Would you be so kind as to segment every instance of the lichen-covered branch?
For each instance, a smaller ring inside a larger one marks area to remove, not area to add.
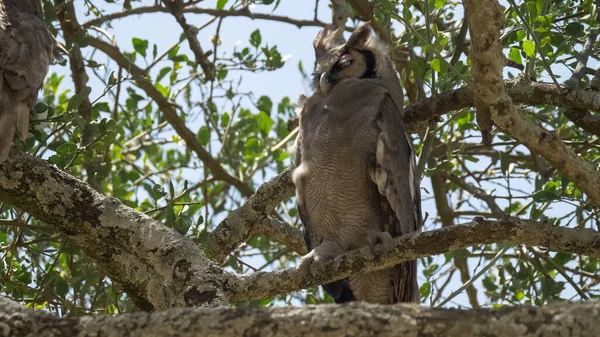
[[[174,230],[124,205],[117,199],[101,195],[88,185],[73,177],[51,166],[46,162],[28,155],[12,153],[11,158],[0,166],[0,201],[9,203],[45,222],[68,237],[104,268],[110,277],[121,284],[139,308],[147,310],[189,306],[211,306],[227,304],[226,299],[219,286],[224,272],[210,261],[192,241],[184,238]]]
[[[397,336],[430,337],[502,337],[507,336],[532,337],[545,336],[568,337],[595,337],[600,335],[600,325],[596,323],[600,312],[600,301],[592,301],[581,303],[557,303],[538,308],[529,306],[494,309],[461,310],[431,309],[412,304],[380,305],[357,303],[342,305],[310,305],[303,307],[220,308],[212,309],[176,309],[159,312],[126,314],[112,317],[95,316],[59,318],[47,312],[29,309],[5,298],[0,298],[0,336],[41,336],[52,337],[75,336],[132,336],[161,337],[165,336],[194,337],[267,336],[271,337],[322,336],[334,337],[365,336],[393,337]]]
[[[332,12],[332,23],[333,27],[338,28],[344,28],[345,24],[351,13],[349,7],[347,0],[331,0]],[[340,44],[345,42],[343,35],[343,30],[340,30],[338,34],[334,37]]]
[[[553,226],[542,222],[533,222],[511,218],[496,221],[486,221],[479,219],[468,225],[457,225],[420,233],[413,233],[395,239],[392,248],[383,253],[376,260],[368,247],[351,251],[337,257],[332,261],[316,261],[311,266],[311,279],[304,279],[295,267],[273,272],[257,272],[230,279],[225,288],[231,302],[240,302],[267,298],[297,290],[342,279],[358,272],[362,273],[391,267],[402,262],[461,249],[479,244],[506,243],[545,247],[553,251],[568,253],[577,253],[593,257],[600,257],[600,232],[587,229],[573,229]]]
[[[531,122],[520,113],[513,104],[511,98],[507,95],[502,78],[502,73],[505,62],[500,39],[500,32],[504,24],[504,13],[497,0],[467,0],[463,3],[467,11],[471,35],[473,70],[475,86],[475,103],[490,112],[495,124],[506,133],[542,156],[555,167],[565,173],[577,186],[581,190],[586,193],[596,205],[600,205],[600,173],[593,168],[590,164],[582,159],[554,133],[546,130]]]
[[[268,228],[270,222],[272,223],[268,216],[278,203],[288,198],[293,192],[294,187],[291,178],[291,169],[288,168],[270,181],[262,185],[255,194],[250,197],[241,207],[231,212],[209,235],[206,242],[206,246],[211,252],[215,260],[219,262],[223,262],[225,258],[241,244],[249,239],[254,235],[267,234],[272,233],[275,229],[274,227]],[[289,237],[294,234],[299,235],[290,227],[282,230],[289,231],[289,235],[281,233],[273,236]],[[290,247],[296,251],[299,246],[297,242]],[[281,223],[276,223],[280,228],[283,227]]]

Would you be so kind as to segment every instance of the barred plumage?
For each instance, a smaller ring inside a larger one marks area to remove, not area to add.
[[[0,5],[0,163],[6,160],[15,134],[23,140],[28,135],[30,112],[37,100],[37,96],[55,54],[56,41],[43,20],[43,14],[40,0],[1,0]]]
[[[403,96],[399,81],[385,47],[380,43],[368,23],[354,31],[346,44],[336,45],[327,28],[320,33],[314,43],[316,58],[313,84],[314,94],[304,102],[300,117],[301,130],[296,142],[296,168],[294,175],[299,212],[304,228],[307,247],[310,252],[301,262],[299,268],[305,272],[313,260],[333,258],[346,251],[366,246],[374,248],[377,243],[389,244],[392,238],[420,230],[421,224],[419,177],[415,177],[415,158],[411,139],[402,121]],[[350,277],[324,286],[337,303],[357,300],[378,303],[418,302],[417,261],[409,261],[388,269]]]

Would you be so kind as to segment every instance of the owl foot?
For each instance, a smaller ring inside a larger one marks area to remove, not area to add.
[[[326,260],[333,260],[335,257],[344,253],[344,251],[337,243],[330,241],[324,241],[322,244],[316,247],[310,252],[302,258],[297,268],[299,270],[301,277],[306,278],[310,278],[310,272],[309,270],[312,264],[315,262]]]
[[[376,257],[374,258],[379,258],[383,252],[387,251],[391,247],[393,242],[393,238],[389,232],[377,231],[367,233],[367,241],[372,253]]]

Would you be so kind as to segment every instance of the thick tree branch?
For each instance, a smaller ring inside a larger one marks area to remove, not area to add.
[[[294,227],[287,223],[280,220],[270,218],[266,222],[260,223],[256,231],[259,235],[265,235],[285,245],[299,255],[303,256],[307,253],[302,230]]]
[[[361,336],[380,336],[448,337],[479,336],[493,337],[514,336],[527,337],[548,336],[593,337],[600,335],[600,327],[597,323],[597,316],[600,311],[600,302],[596,301],[581,303],[559,303],[537,308],[528,306],[496,309],[460,310],[431,309],[409,304],[387,305],[375,305],[363,303],[355,303],[344,305],[311,305],[300,308],[294,307],[194,309],[180,309],[151,313],[125,314],[113,317],[96,316],[60,318],[47,312],[29,309],[5,298],[0,298],[0,323],[2,336],[31,336],[42,335],[48,337],[79,336],[134,336],[157,337],[169,336],[192,337],[267,336],[271,337],[322,336],[334,337]]]
[[[187,146],[196,153],[198,157],[212,173],[215,179],[223,181],[232,185],[238,189],[242,195],[249,196],[253,193],[252,189],[242,181],[228,173],[218,160],[212,157],[210,153],[201,145],[197,139],[195,134],[186,126],[184,121],[178,115],[175,105],[157,89],[150,80],[146,72],[133,63],[114,46],[97,38],[90,36],[88,41],[92,47],[96,48],[104,53],[112,59],[121,67],[126,70],[135,77],[136,82],[141,89],[145,91],[147,95],[155,101],[164,115],[166,119],[173,127],[179,136],[185,141]]]
[[[541,155],[554,166],[566,174],[577,186],[581,190],[586,193],[596,205],[600,205],[600,173],[593,168],[589,163],[581,159],[573,150],[563,143],[557,134],[548,131],[531,122],[518,111],[507,94],[502,77],[502,73],[505,62],[500,39],[500,31],[504,24],[504,12],[496,0],[465,0],[464,5],[467,10],[471,36],[474,81],[476,86],[475,92],[476,103],[490,112],[495,124],[507,134]]]
[[[553,251],[568,253],[576,253],[593,257],[600,257],[600,233],[589,229],[573,229],[553,226],[545,223],[532,222],[513,218],[508,218],[497,221],[484,221],[480,219],[466,225],[457,225],[420,233],[413,233],[395,239],[391,248],[376,259],[368,247],[351,251],[337,257],[332,261],[319,261],[311,264],[311,279],[303,279],[296,267],[265,273],[258,272],[230,279],[225,288],[231,302],[238,302],[268,298],[293,291],[345,278],[353,274],[388,268],[402,262],[461,249],[480,244],[505,243],[545,247]]]
[[[600,112],[600,92],[571,89],[565,86],[559,86],[549,83],[543,83],[531,82],[522,79],[504,80],[505,91],[515,103],[519,103],[532,106],[541,105],[550,105],[562,108],[566,108],[585,109]],[[471,87],[464,87],[452,91],[441,93],[433,97],[428,98],[418,103],[407,106],[404,119],[407,124],[416,127],[418,123],[423,123],[449,112],[459,110],[468,107],[474,106],[473,91]]]
[[[294,187],[291,178],[291,169],[288,168],[272,180],[262,185],[255,194],[250,197],[241,207],[231,212],[207,238],[206,245],[213,255],[214,259],[219,262],[223,262],[227,256],[241,244],[255,235],[268,234],[272,237],[278,238],[284,243],[289,244],[292,249],[296,251],[300,250],[298,241],[302,238],[299,231],[289,226],[285,228],[281,222],[276,222],[268,217],[269,214],[279,202],[288,198],[293,192]],[[280,232],[274,235],[274,231]]]
[[[177,307],[227,304],[226,299],[219,286],[224,272],[212,263],[194,243],[184,238],[172,229],[124,205],[117,199],[101,195],[85,183],[51,166],[45,161],[26,155],[13,153],[8,161],[0,165],[0,201],[6,202],[27,212],[64,234],[83,249],[88,255],[105,268],[110,277],[123,285],[138,307],[147,310]]]

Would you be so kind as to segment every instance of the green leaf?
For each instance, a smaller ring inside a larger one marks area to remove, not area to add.
[[[533,194],[533,200],[537,202],[545,202],[557,200],[560,198],[558,195],[551,191],[545,190],[541,190]]]
[[[183,217],[178,217],[180,218],[177,218],[174,224],[174,229],[182,235],[185,235],[188,231],[191,226],[190,225]]]
[[[167,203],[169,204],[166,207],[166,222],[169,227],[173,227],[175,226],[175,222],[177,218],[175,212],[173,205],[171,203]]]
[[[165,196],[166,194],[164,187],[163,188],[160,184],[156,184],[152,187],[151,194],[152,198],[155,200],[157,200]]]
[[[216,6],[218,10],[223,10],[227,2],[227,0],[218,0],[217,2],[217,6]]]
[[[572,257],[571,254],[563,253],[559,252],[552,258],[557,264],[562,265],[564,265],[571,261]]]
[[[526,38],[523,42],[523,49],[528,57],[534,57],[535,55],[535,46],[533,42],[527,39]]]
[[[146,52],[149,45],[148,40],[140,39],[135,37],[132,39],[132,43],[135,51],[139,54],[145,57],[147,55]]]
[[[441,62],[439,58],[435,58],[431,61],[430,65],[432,69],[438,72],[442,71],[441,70]]]
[[[420,287],[420,297],[423,298],[428,298],[431,293],[431,286],[430,282],[424,282]]]
[[[229,113],[225,112],[222,116],[221,118],[220,127],[222,128],[226,128],[228,125],[230,120],[230,116]]]
[[[35,113],[38,114],[45,112],[48,110],[48,105],[42,102],[38,102],[34,108]]]
[[[259,110],[264,112],[270,115],[270,112],[271,114],[273,104],[270,98],[266,96],[262,96],[258,99],[257,103],[257,107]]]
[[[169,192],[171,199],[175,197],[175,188],[173,183],[171,179],[169,179]]]
[[[261,35],[259,29],[257,29],[251,33],[250,40],[250,44],[255,47],[258,48],[260,45],[262,41]]]
[[[62,298],[65,298],[70,288],[68,283],[59,275],[58,274],[54,280],[54,289],[57,295]]]
[[[577,22],[571,22],[566,26],[565,31],[568,35],[575,36],[579,36],[583,35],[584,30],[584,26],[581,23]]]
[[[501,151],[500,154],[500,158],[501,170],[504,176],[505,174],[505,177],[508,173],[508,172],[510,161],[509,157],[507,152]]]
[[[273,121],[268,114],[263,111],[262,110],[259,114],[259,130],[261,134],[263,137],[267,137],[273,123]]]
[[[516,48],[510,48],[509,54],[508,55],[509,59],[513,61],[518,64],[523,64],[523,63],[520,50]]]
[[[171,67],[165,67],[160,70],[158,76],[157,74],[156,82],[158,82],[168,74],[172,69]]]
[[[446,4],[448,0],[436,0],[435,3],[435,8],[437,9],[442,8],[445,4],[446,6]]]
[[[91,91],[91,87],[86,87],[82,92],[81,94],[77,94],[72,96],[67,105],[67,111],[72,111],[77,109],[89,95]]]
[[[56,150],[57,154],[65,155],[70,154],[76,153],[77,151],[77,145],[73,143],[67,143],[60,145]]]
[[[416,77],[420,79],[424,79],[425,73],[426,70],[424,61],[418,58],[417,59],[409,60],[408,62],[408,66],[413,72]]]
[[[450,161],[444,161],[436,167],[436,170],[447,171],[449,171],[453,169],[454,168],[454,164]]]
[[[487,277],[482,280],[482,283],[486,289],[486,290],[491,291],[493,291],[497,289],[498,288],[496,284],[492,281],[490,277]]]
[[[206,126],[202,126],[199,131],[197,137],[198,140],[202,146],[207,146],[210,140],[210,129]]]

